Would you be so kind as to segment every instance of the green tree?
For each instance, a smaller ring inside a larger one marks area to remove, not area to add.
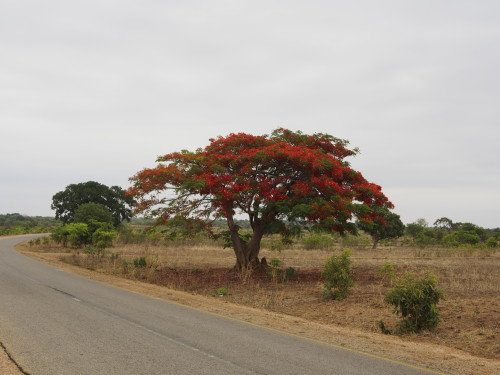
[[[380,240],[401,237],[404,233],[405,227],[400,218],[400,216],[392,212],[386,208],[375,208],[379,218],[371,221],[364,221],[358,220],[356,224],[360,229],[372,236],[372,248],[376,249],[377,245]]]
[[[472,232],[476,234],[480,239],[480,241],[485,241],[487,238],[487,231],[483,228],[471,223],[465,222],[467,223],[457,223],[455,226],[455,230],[465,232]]]
[[[443,233],[440,229],[428,228],[424,228],[423,230],[418,233],[415,239],[416,244],[420,247],[422,248],[439,243],[441,239],[444,234]]]
[[[407,224],[406,229],[406,233],[415,239],[417,238],[419,234],[426,230],[428,228],[428,224],[426,220],[422,218],[421,218],[410,224]]]
[[[443,217],[441,218],[436,220],[433,225],[434,225],[434,228],[442,230],[448,233],[449,233],[453,230],[454,226],[453,222],[449,218]]]
[[[58,192],[53,196],[51,208],[55,211],[55,218],[65,223],[69,223],[74,222],[75,213],[79,206],[88,203],[96,203],[104,206],[112,213],[114,225],[118,226],[123,220],[130,221],[133,203],[133,198],[125,196],[125,192],[118,186],[109,187],[94,181],[87,181],[89,182],[68,185],[65,190]]]
[[[89,224],[92,220],[103,223],[107,223],[114,224],[114,218],[112,214],[104,205],[96,203],[91,202],[89,203],[84,203],[77,207],[74,214],[74,222],[77,222]]]
[[[367,181],[360,172],[351,169],[345,158],[357,154],[357,150],[347,149],[348,142],[325,134],[308,135],[284,129],[277,129],[271,135],[257,136],[241,133],[213,139],[207,147],[191,152],[186,150],[159,157],[157,167],[143,170],[130,179],[134,184],[127,193],[138,199],[137,211],[158,218],[158,223],[185,222],[187,228],[204,228],[210,231],[208,223],[217,218],[224,218],[228,228],[228,235],[236,257],[236,269],[250,268],[260,262],[258,258],[262,237],[267,233],[280,233],[286,236],[302,225],[334,232],[356,232],[356,227],[352,220],[356,218],[368,220],[378,217],[373,207],[393,207],[379,186]],[[251,226],[251,236],[245,236],[240,233],[241,228],[235,221],[235,216],[241,214],[246,215]]]

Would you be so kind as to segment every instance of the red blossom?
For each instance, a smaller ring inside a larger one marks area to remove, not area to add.
[[[357,153],[357,149],[349,150],[346,141],[324,134],[307,135],[280,128],[267,137],[240,133],[211,139],[209,146],[195,152],[184,151],[167,154],[159,158],[157,167],[143,170],[130,179],[133,185],[126,193],[138,200],[137,211],[153,212],[160,202],[171,202],[162,208],[162,218],[166,220],[179,212],[188,215],[206,216],[212,213],[226,217],[238,211],[255,218],[272,220],[278,217],[292,217],[319,223],[325,220],[332,222],[330,228],[337,231],[344,231],[353,215],[366,220],[376,219],[370,212],[376,211],[356,209],[356,202],[366,207],[392,207],[379,186],[369,182],[358,172],[351,169],[344,159]],[[167,189],[174,189],[177,198],[157,198]],[[187,196],[201,197],[193,203],[188,204]],[[293,209],[298,205],[309,208],[299,211]]]

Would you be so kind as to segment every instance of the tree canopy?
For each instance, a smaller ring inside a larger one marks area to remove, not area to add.
[[[114,218],[112,214],[104,205],[96,203],[91,202],[82,204],[75,210],[74,217],[74,222],[79,223],[84,223],[89,224],[93,220],[98,222],[105,223],[114,224]]]
[[[400,219],[400,216],[392,212],[386,208],[375,208],[376,211],[379,217],[371,221],[358,221],[357,224],[360,229],[371,235],[373,242],[372,248],[375,249],[379,241],[385,239],[401,237],[405,231],[405,226]]]
[[[281,128],[268,135],[258,136],[241,133],[210,139],[209,145],[194,152],[184,150],[159,157],[155,168],[144,169],[131,178],[132,186],[128,190],[127,194],[137,200],[136,211],[157,218],[160,223],[181,222],[211,230],[209,223],[211,219],[225,218],[228,228],[228,234],[237,259],[236,268],[241,269],[259,262],[258,256],[262,237],[265,233],[278,232],[288,236],[298,225],[343,233],[357,231],[353,220],[371,221],[379,217],[375,207],[392,208],[391,204],[378,185],[368,182],[361,173],[352,169],[344,159],[357,154],[358,150],[347,148],[348,141],[320,133],[309,135]],[[240,234],[240,228],[234,220],[244,214],[248,218],[253,234],[248,238]]]
[[[70,223],[74,221],[74,216],[79,206],[89,203],[93,203],[102,205],[110,211],[113,217],[114,225],[118,226],[123,220],[130,221],[131,214],[134,201],[132,197],[125,196],[125,191],[117,186],[109,187],[94,181],[90,181],[82,183],[68,185],[64,190],[57,193],[53,196],[51,208],[55,211],[55,217],[65,223]]]

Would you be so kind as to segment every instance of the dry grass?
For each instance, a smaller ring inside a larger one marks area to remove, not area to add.
[[[230,271],[235,259],[232,250],[207,246],[173,247],[146,245],[123,245],[111,249],[104,258],[76,252],[66,253],[61,248],[45,248],[45,252],[58,252],[55,256],[67,262],[103,272],[166,286],[203,295],[216,296],[217,287],[226,287],[230,293],[224,297],[227,301],[295,316],[324,324],[335,325],[372,332],[379,332],[377,321],[382,320],[389,326],[394,326],[398,319],[384,302],[384,295],[390,286],[390,280],[381,278],[377,270],[385,264],[391,263],[398,275],[410,270],[418,273],[427,269],[438,276],[440,288],[444,290],[446,299],[439,304],[442,320],[437,329],[431,332],[402,336],[406,340],[438,344],[460,349],[480,357],[500,359],[499,331],[500,293],[500,253],[491,251],[468,249],[424,249],[396,247],[383,247],[374,251],[365,248],[351,249],[356,283],[349,298],[343,301],[327,301],[322,298],[321,269],[326,259],[334,253],[339,254],[341,250],[329,251],[294,249],[278,252],[263,248],[261,255],[268,259],[279,258],[285,267],[293,267],[298,270],[297,278],[283,283],[278,277],[271,277],[263,270],[241,274]],[[145,256],[147,267],[134,267],[134,260]]]

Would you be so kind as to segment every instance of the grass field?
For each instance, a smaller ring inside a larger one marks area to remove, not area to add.
[[[433,343],[462,350],[480,357],[500,359],[499,321],[500,303],[500,255],[498,251],[472,248],[458,249],[433,248],[425,249],[387,246],[372,250],[365,246],[351,248],[355,285],[349,297],[341,301],[325,300],[322,296],[323,286],[321,276],[322,267],[326,259],[333,254],[340,254],[341,248],[324,250],[286,249],[279,251],[264,248],[260,253],[269,261],[274,258],[279,259],[283,268],[293,267],[296,271],[296,276],[284,282],[278,277],[274,277],[264,270],[243,274],[231,271],[235,259],[232,250],[206,245],[197,246],[192,243],[187,246],[164,246],[149,244],[122,244],[109,249],[103,257],[86,254],[81,250],[69,250],[49,245],[36,247],[36,251],[44,252],[65,262],[106,273],[153,283],[197,294],[222,298],[235,303],[287,314],[330,325],[338,325],[371,332],[380,332],[377,322],[383,320],[387,326],[393,327],[399,319],[384,302],[384,294],[391,286],[391,280],[381,275],[378,269],[388,264],[392,265],[397,276],[409,271],[419,273],[427,270],[437,275],[440,287],[447,297],[438,306],[441,312],[441,322],[435,331],[403,335],[404,340]],[[228,293],[221,297],[217,293],[218,288],[224,288]]]

